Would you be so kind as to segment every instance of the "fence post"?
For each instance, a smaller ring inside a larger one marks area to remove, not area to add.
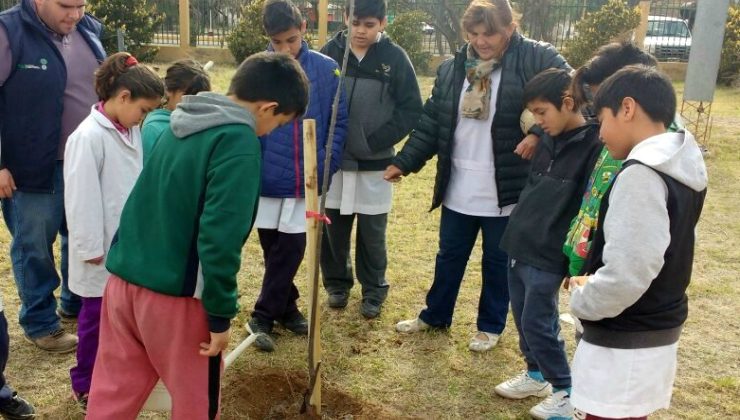
[[[319,48],[326,44],[327,40],[328,30],[328,0],[319,0],[318,5],[318,48]]]
[[[179,0],[179,22],[180,48],[184,51],[188,51],[190,44],[190,19],[189,0]]]
[[[117,41],[117,48],[118,52],[121,52],[126,51],[124,32],[122,29],[118,28],[116,31]]]
[[[635,34],[634,39],[637,46],[642,49],[644,48],[644,42],[647,32],[648,22],[648,18],[650,11],[650,0],[641,0],[638,7],[639,7],[641,15],[641,19],[639,25],[635,30]]]

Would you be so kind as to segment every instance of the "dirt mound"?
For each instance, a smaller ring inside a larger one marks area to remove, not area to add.
[[[243,375],[227,375],[222,388],[222,418],[226,420],[235,419],[301,419],[309,417],[299,413],[307,386],[307,376],[305,372],[287,371],[275,369],[263,369],[258,372],[250,372]],[[322,390],[322,418],[347,420],[351,419],[386,418],[395,418],[402,417],[387,410],[359,400],[325,383]]]

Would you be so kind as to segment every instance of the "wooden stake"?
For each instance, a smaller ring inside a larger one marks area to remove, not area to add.
[[[322,226],[318,216],[319,215],[317,161],[317,151],[315,120],[306,118],[303,122],[303,140],[306,208],[307,216],[306,220],[307,252],[305,259],[308,273],[309,285],[309,344],[308,355],[309,371],[308,414],[318,418],[321,414],[321,375],[320,366],[321,354],[320,331],[320,317],[318,297],[319,279],[318,254],[319,256],[318,239]],[[317,215],[312,218],[308,215]]]

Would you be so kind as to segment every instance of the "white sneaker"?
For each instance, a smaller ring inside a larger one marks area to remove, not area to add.
[[[550,384],[545,381],[541,382],[529,376],[526,370],[519,375],[500,384],[494,388],[495,393],[503,397],[511,399],[523,399],[531,396],[544,397],[549,396],[552,392]]]
[[[469,350],[476,352],[483,352],[487,351],[496,346],[500,338],[499,334],[490,333],[482,331],[478,331],[471,339],[469,345]],[[482,336],[486,338],[478,337]]]
[[[529,413],[534,418],[540,420],[556,419],[559,420],[568,420],[573,418],[574,411],[574,407],[571,405],[569,395],[564,389],[553,394],[532,408]]]
[[[431,326],[423,321],[418,317],[414,319],[401,321],[397,323],[395,328],[397,332],[406,333],[413,333],[427,330],[431,328]]]

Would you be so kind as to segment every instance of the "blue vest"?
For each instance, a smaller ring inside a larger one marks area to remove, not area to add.
[[[65,63],[61,54],[50,38],[47,30],[40,22],[30,0],[22,0],[20,4],[0,14],[0,22],[7,34],[12,55],[11,74],[0,89],[0,143],[2,148],[0,156],[0,167],[9,169],[19,190],[29,192],[53,192],[53,177],[59,148],[64,94],[67,77]],[[99,61],[105,60],[105,52],[99,39],[102,28],[102,24],[87,14],[77,25],[77,29]]]

